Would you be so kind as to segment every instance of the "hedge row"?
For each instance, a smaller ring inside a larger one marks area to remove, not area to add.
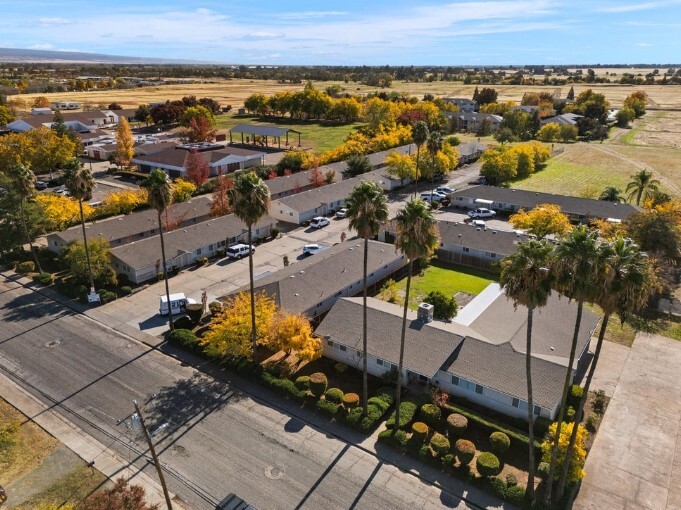
[[[416,413],[419,407],[417,403],[408,400],[401,402],[400,408],[400,419],[399,428],[404,429],[408,427],[413,420]],[[395,422],[395,412],[393,412],[386,422],[387,428],[394,428]]]

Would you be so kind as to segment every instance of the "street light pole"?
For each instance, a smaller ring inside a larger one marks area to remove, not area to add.
[[[150,450],[160,481],[162,487],[168,510],[172,510],[172,505],[166,484],[158,458],[150,436],[147,429],[143,416],[138,404],[137,400],[133,400],[134,407],[137,415],[144,435]]]

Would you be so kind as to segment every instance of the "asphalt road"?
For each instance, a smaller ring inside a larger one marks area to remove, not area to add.
[[[156,439],[170,489],[196,509],[212,509],[217,501],[232,491],[260,509],[402,509],[471,508],[454,496],[382,461],[372,454],[313,427],[230,386],[202,375],[168,356],[122,336],[33,292],[0,280],[0,370],[97,439],[139,466],[145,466],[143,441],[136,430],[128,430],[133,398],[140,401]],[[155,478],[155,473],[146,465],[145,472]]]

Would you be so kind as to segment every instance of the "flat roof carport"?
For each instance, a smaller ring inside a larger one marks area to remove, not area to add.
[[[233,143],[232,133],[241,133],[241,143],[244,144],[249,142],[244,140],[244,134],[252,135],[253,145],[255,145],[256,136],[264,137],[266,148],[268,145],[268,137],[274,137],[279,148],[281,148],[281,137],[285,135],[285,146],[289,146],[289,140],[288,136],[289,132],[294,133],[298,135],[298,146],[301,146],[300,132],[290,128],[274,126],[261,126],[246,124],[238,124],[229,130],[230,138],[230,143]]]

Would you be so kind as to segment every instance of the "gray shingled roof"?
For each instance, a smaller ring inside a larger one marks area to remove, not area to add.
[[[292,132],[297,134],[300,132],[290,128],[274,126],[253,125],[247,124],[239,124],[228,130],[232,133],[239,133],[278,137],[285,136],[287,132]]]
[[[190,151],[178,148],[169,148],[164,150],[146,155],[137,156],[131,161],[134,163],[152,166],[157,165],[166,165],[180,168],[184,167],[185,160]],[[213,164],[229,156],[262,156],[260,152],[230,147],[215,150],[198,152],[202,159],[210,164]]]
[[[460,197],[489,200],[496,202],[512,204],[522,208],[531,209],[540,204],[555,204],[560,206],[564,213],[605,219],[609,218],[624,219],[629,215],[639,210],[636,206],[629,204],[618,204],[611,202],[571,196],[529,191],[494,186],[480,185],[457,191],[452,194],[453,198]]]
[[[516,247],[516,243],[525,241],[529,236],[508,231],[496,230],[489,228],[481,228],[468,224],[458,222],[446,221],[438,221],[437,223],[440,235],[442,245],[458,245],[483,251],[491,252],[504,256],[515,252]]]

